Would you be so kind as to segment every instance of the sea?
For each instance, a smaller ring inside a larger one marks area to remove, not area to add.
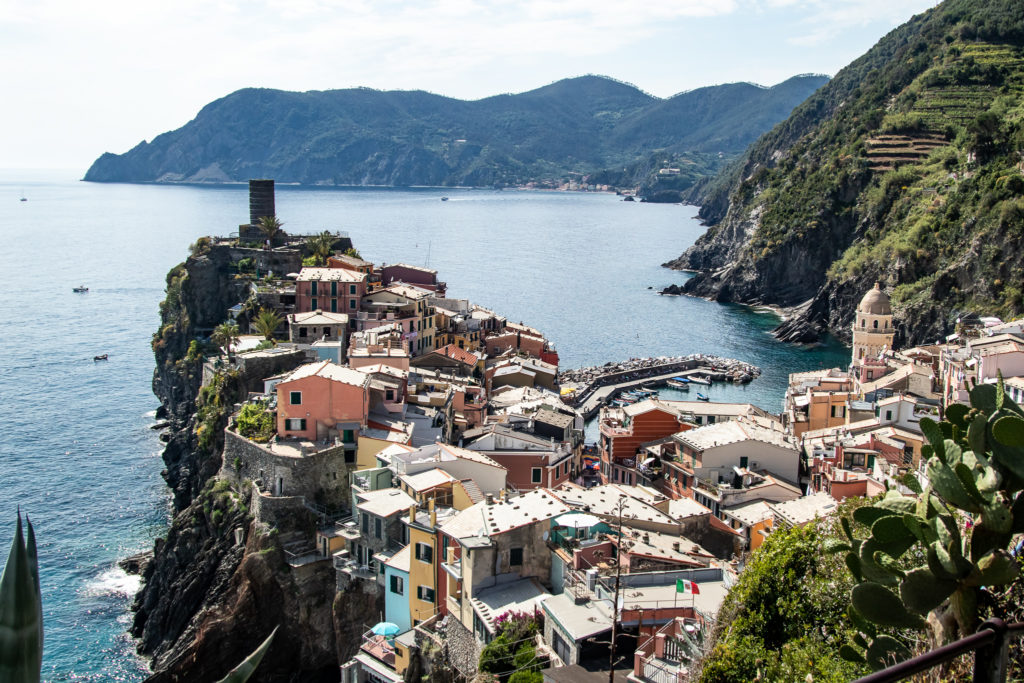
[[[6,265],[0,271],[0,553],[10,547],[18,509],[32,520],[38,540],[45,627],[43,678],[47,681],[140,681],[148,671],[127,633],[138,580],[117,568],[117,560],[149,548],[170,522],[170,497],[162,479],[159,436],[152,428],[158,403],[151,391],[153,359],[150,347],[168,270],[187,256],[189,245],[202,235],[231,233],[248,218],[246,185],[203,186],[85,183],[79,171],[0,171],[0,229]],[[778,412],[789,373],[848,364],[849,349],[833,341],[810,348],[778,343],[769,333],[779,320],[773,313],[685,297],[659,296],[657,291],[688,276],[660,266],[678,255],[704,231],[692,206],[633,203],[611,194],[453,189],[313,188],[277,185],[277,215],[291,233],[347,231],[364,258],[377,262],[403,262],[438,269],[451,297],[467,299],[542,330],[557,347],[563,367],[578,367],[642,357],[704,353],[739,359],[760,366],[763,375],[748,385],[715,385],[707,391],[713,401],[745,401]],[[686,397],[666,389],[665,398]]]

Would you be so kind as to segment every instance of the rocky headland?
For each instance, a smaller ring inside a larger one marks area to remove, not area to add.
[[[235,278],[230,265],[240,257],[235,246],[202,240],[192,247],[192,256],[168,273],[166,299],[161,305],[161,327],[152,340],[157,363],[152,386],[161,403],[159,417],[168,421],[163,475],[173,493],[174,519],[165,537],[157,540],[151,560],[136,563],[144,581],[135,601],[131,632],[138,640],[139,653],[152,658],[150,683],[218,679],[250,653],[277,625],[281,627],[267,656],[251,681],[337,681],[340,664],[357,651],[361,616],[379,611],[375,596],[361,593],[335,595],[335,572],[329,562],[294,568],[287,563],[284,548],[289,530],[310,528],[316,523],[313,514],[289,520],[291,527],[271,528],[255,519],[250,491],[215,476],[222,466],[223,431],[233,406],[269,374],[288,370],[298,364],[295,355],[285,354],[270,364],[242,365],[224,374],[222,380],[203,384],[203,362],[192,341],[224,320],[228,307],[246,298],[249,281]],[[285,258],[270,251],[263,258]]]

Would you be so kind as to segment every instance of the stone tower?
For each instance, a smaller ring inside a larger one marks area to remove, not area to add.
[[[859,365],[865,358],[876,357],[884,350],[892,350],[893,346],[894,332],[890,299],[881,289],[880,283],[876,282],[873,289],[866,293],[857,307],[852,336],[853,344],[853,363]]]

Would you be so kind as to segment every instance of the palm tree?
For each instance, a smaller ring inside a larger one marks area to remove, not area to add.
[[[325,231],[316,235],[309,237],[306,241],[306,246],[312,256],[316,261],[317,265],[323,265],[331,254],[335,238],[329,231]]]
[[[283,223],[275,216],[264,216],[259,218],[257,226],[265,236],[268,242],[272,245],[275,239],[282,231]]]
[[[227,354],[230,359],[232,347],[238,343],[240,339],[239,327],[235,323],[229,322],[223,322],[216,327],[211,335],[211,340]]]
[[[258,332],[264,336],[266,340],[272,341],[274,334],[284,321],[276,311],[271,309],[261,308],[260,312],[252,322],[251,325]]]

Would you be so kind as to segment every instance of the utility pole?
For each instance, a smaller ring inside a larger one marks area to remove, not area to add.
[[[622,520],[625,497],[619,499],[617,512],[618,522],[618,549],[616,567],[615,587],[612,610],[612,619],[611,642],[609,660],[609,683],[614,683],[616,641],[618,634],[618,622],[620,614],[619,608],[620,582],[624,545],[622,530]]]

